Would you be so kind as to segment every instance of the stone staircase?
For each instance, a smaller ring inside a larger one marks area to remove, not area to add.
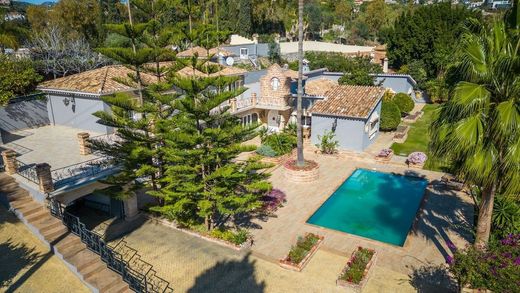
[[[97,254],[89,250],[79,237],[69,232],[68,228],[58,219],[52,216],[47,208],[40,203],[32,199],[28,192],[20,187],[14,179],[4,173],[0,173],[0,193],[4,195],[8,201],[11,208],[24,223],[45,243],[52,249],[57,256],[61,258],[76,275],[94,292],[107,292],[112,293],[129,292],[133,292],[119,274],[109,269]]]

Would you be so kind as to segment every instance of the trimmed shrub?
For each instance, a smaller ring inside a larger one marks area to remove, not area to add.
[[[401,119],[401,113],[398,106],[393,102],[391,101],[383,101],[382,105],[381,114],[381,118],[380,129],[383,131],[390,131],[395,130],[400,123]]]
[[[399,109],[401,113],[408,113],[412,111],[415,105],[413,99],[408,95],[403,93],[399,93],[394,96],[393,101],[397,106]]]
[[[337,149],[339,145],[339,142],[335,139],[335,135],[334,132],[330,131],[326,131],[323,135],[323,136],[318,135],[318,138],[321,142],[315,145],[319,148],[320,148],[321,152],[325,154],[333,154],[337,152]]]
[[[260,155],[267,157],[276,157],[277,154],[276,153],[272,148],[271,146],[264,144],[257,148],[256,153],[258,153]]]
[[[277,156],[285,155],[290,152],[296,147],[297,141],[296,137],[290,134],[286,133],[277,133],[275,134],[267,135],[262,143],[270,147],[275,151]]]

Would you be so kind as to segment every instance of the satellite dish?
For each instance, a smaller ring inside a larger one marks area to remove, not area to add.
[[[234,64],[234,58],[230,57],[226,58],[226,64],[229,66],[233,66]]]

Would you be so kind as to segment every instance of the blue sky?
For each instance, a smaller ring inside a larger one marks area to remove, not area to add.
[[[25,2],[37,4],[40,4],[44,2],[57,2],[57,0],[17,0],[17,2]]]

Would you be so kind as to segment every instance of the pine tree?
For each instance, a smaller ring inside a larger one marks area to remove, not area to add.
[[[115,60],[131,70],[126,77],[117,79],[118,82],[125,84],[136,89],[137,94],[129,93],[121,93],[101,98],[104,102],[110,106],[110,112],[100,111],[93,114],[100,119],[98,123],[115,128],[118,139],[116,143],[112,144],[100,141],[92,141],[94,149],[112,158],[120,167],[120,172],[102,181],[111,186],[103,192],[119,199],[124,199],[133,196],[135,190],[150,186],[153,190],[157,189],[157,176],[161,174],[162,166],[162,155],[160,146],[163,140],[165,129],[161,127],[162,120],[170,118],[174,110],[173,105],[176,95],[165,95],[161,93],[168,89],[168,85],[158,83],[157,79],[143,72],[143,67],[154,59],[154,49],[146,47],[142,42],[142,38],[147,27],[145,23],[133,24],[130,13],[130,22],[119,24],[106,25],[108,30],[128,38],[132,44],[131,48],[104,48],[98,49],[101,53]],[[148,78],[142,78],[146,74]]]
[[[256,126],[244,127],[237,118],[230,115],[226,105],[228,101],[244,92],[244,88],[229,90],[230,85],[235,84],[238,78],[212,75],[219,67],[193,57],[189,62],[192,69],[208,73],[203,77],[186,77],[174,74],[168,79],[181,96],[177,101],[175,107],[180,113],[167,123],[173,123],[177,129],[168,134],[164,144],[166,167],[165,175],[160,181],[163,188],[150,194],[160,198],[164,202],[164,206],[151,209],[179,222],[189,225],[198,225],[204,223],[207,230],[225,226],[238,215],[255,211],[261,206],[260,198],[271,188],[270,183],[264,180],[269,176],[257,171],[269,167],[255,159],[239,162],[235,161],[239,154],[245,151],[250,151],[255,148],[241,144],[255,135]]]

